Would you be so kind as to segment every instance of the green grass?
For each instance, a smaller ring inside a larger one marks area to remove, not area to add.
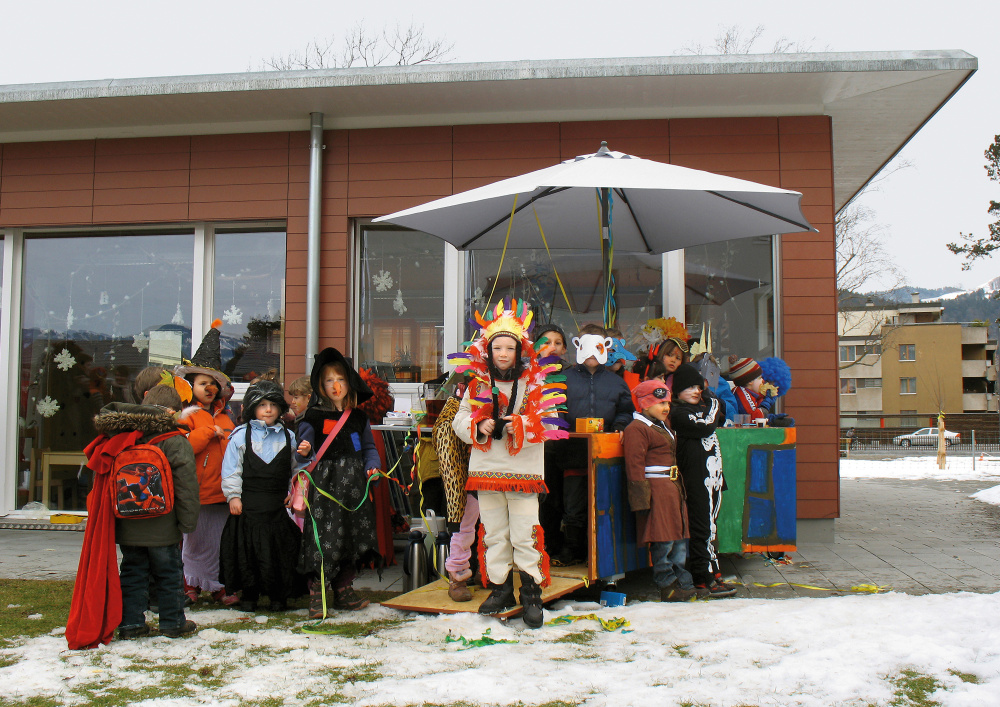
[[[590,629],[586,629],[584,630],[567,634],[556,639],[552,642],[559,643],[565,643],[583,645],[591,643],[597,631]]]
[[[894,698],[890,705],[894,707],[939,707],[940,703],[934,700],[930,700],[929,696],[942,687],[941,683],[933,677],[910,670],[904,670],[900,675],[890,681],[895,685]]]
[[[72,581],[0,579],[0,636],[9,637],[23,636],[32,637],[49,634],[53,629],[66,625],[73,589]],[[36,614],[42,614],[41,619],[30,619],[26,617]],[[11,609],[5,608],[11,604],[20,606]]]
[[[690,653],[687,649],[686,645],[681,644],[673,646],[673,650],[682,658],[686,658],[690,656]]]
[[[972,684],[980,684],[980,678],[974,674],[966,673],[950,668],[948,672],[954,676],[959,678],[962,682]]]
[[[383,618],[365,622],[350,622],[326,623],[322,624],[320,629],[324,635],[335,635],[347,638],[358,638],[372,636],[382,631],[408,622],[413,619],[400,617],[398,618]]]

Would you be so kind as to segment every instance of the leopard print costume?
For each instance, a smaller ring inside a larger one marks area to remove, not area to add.
[[[466,504],[466,486],[471,447],[459,439],[452,428],[452,423],[461,403],[460,399],[452,396],[446,402],[434,425],[432,432],[432,440],[439,459],[441,479],[444,487],[447,510],[447,523],[456,525],[461,523]]]

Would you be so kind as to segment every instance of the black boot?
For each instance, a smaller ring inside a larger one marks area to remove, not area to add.
[[[520,602],[523,608],[522,618],[526,627],[534,629],[539,628],[543,625],[543,614],[541,597],[542,593],[542,588],[528,573],[521,571]]]
[[[494,615],[514,607],[516,603],[514,599],[513,580],[513,574],[511,571],[501,584],[489,583],[488,587],[491,591],[491,593],[478,609],[478,613],[484,615]]]

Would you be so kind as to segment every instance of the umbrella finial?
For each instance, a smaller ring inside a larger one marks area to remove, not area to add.
[[[599,149],[596,154],[598,156],[610,155],[610,151],[608,148],[606,141],[602,141]]]

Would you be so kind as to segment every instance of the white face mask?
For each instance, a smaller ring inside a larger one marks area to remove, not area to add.
[[[592,334],[588,334],[581,337],[574,337],[572,341],[577,350],[576,360],[578,364],[582,364],[589,358],[593,356],[600,364],[604,365],[607,361],[609,350],[613,344],[613,339]]]

